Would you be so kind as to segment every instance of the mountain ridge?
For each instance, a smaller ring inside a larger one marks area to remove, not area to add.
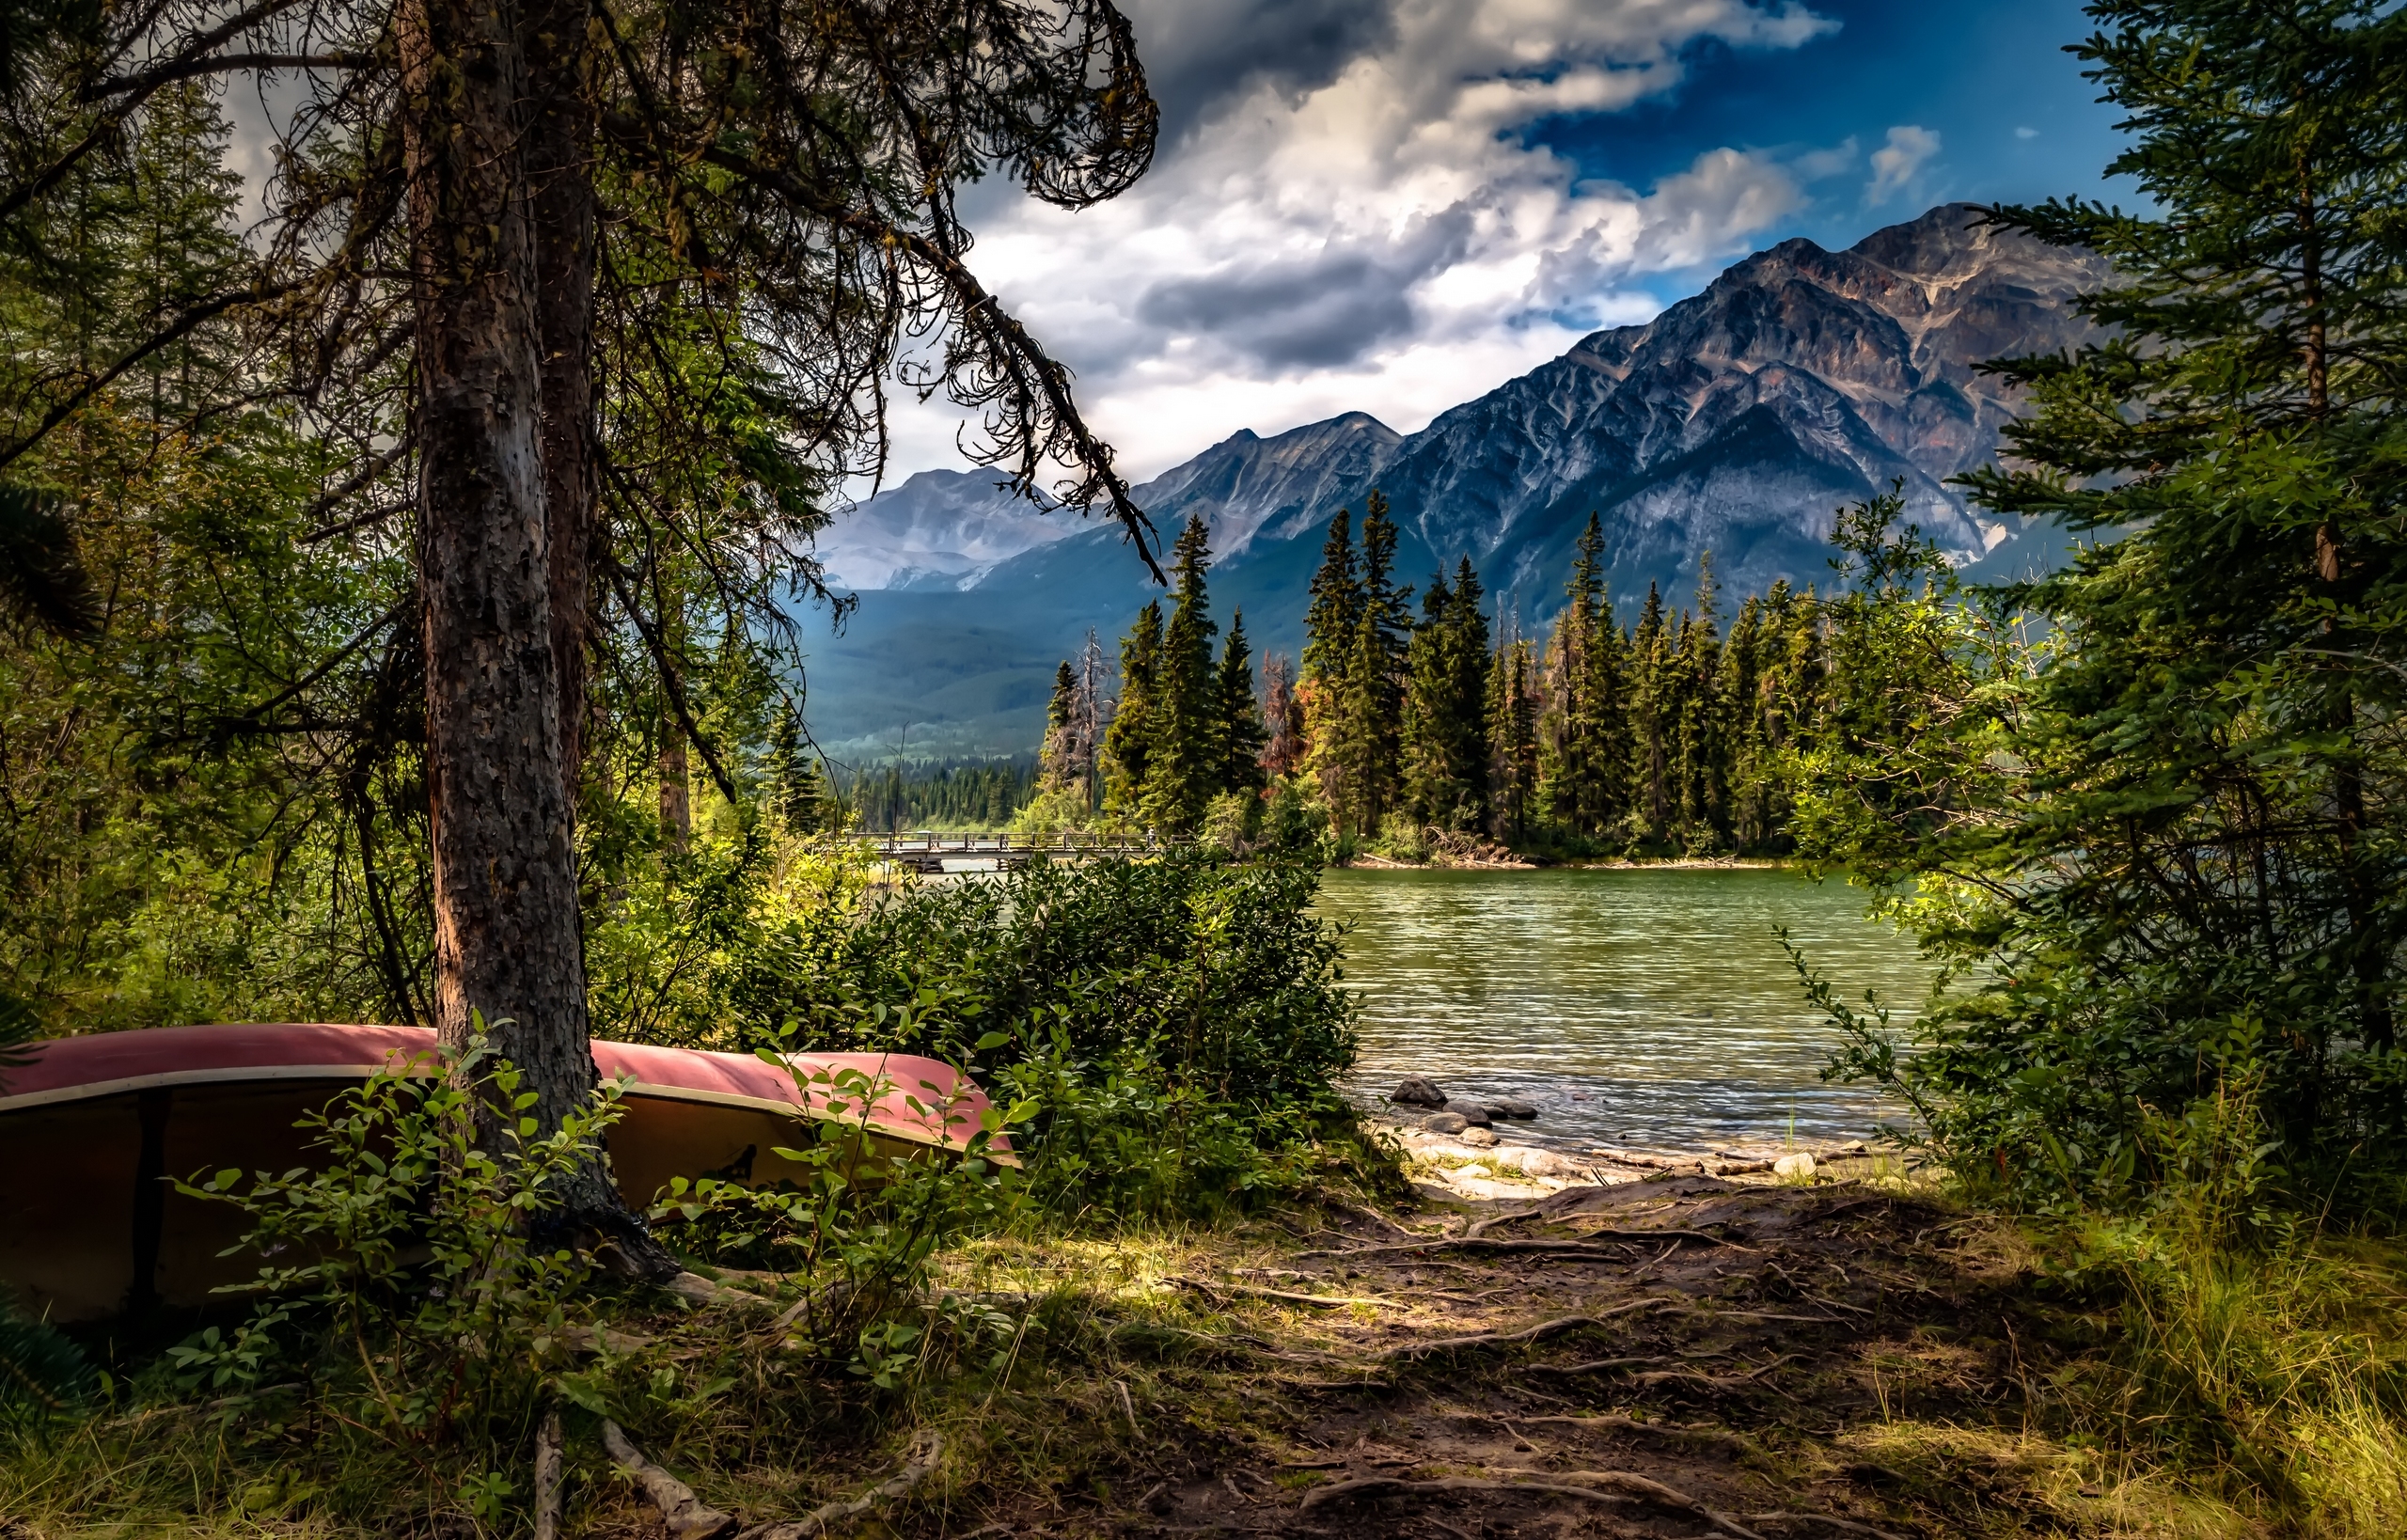
[[[1946,480],[1991,458],[2016,401],[1979,364],[1992,357],[2073,348],[2094,338],[2071,300],[2109,279],[2103,260],[1987,226],[1978,208],[1955,203],[1877,231],[1837,253],[1798,238],[1750,255],[1646,323],[1597,331],[1554,358],[1404,434],[1356,412],[1266,437],[1242,430],[1134,490],[1165,538],[1192,514],[1213,530],[1215,613],[1243,605],[1257,646],[1294,652],[1311,571],[1330,516],[1381,489],[1404,529],[1397,568],[1408,580],[1468,556],[1504,611],[1534,629],[1556,607],[1572,540],[1592,509],[1602,518],[1615,602],[1633,611],[1650,583],[1682,595],[1694,586],[1703,552],[1733,594],[1824,576],[1832,510],[1900,483],[1910,517],[1961,563],[2009,557],[2017,532],[1970,508]],[[936,610],[868,592],[854,622],[895,640],[909,627],[974,630],[994,691],[989,710],[974,711],[974,687],[948,695],[926,740],[1024,749],[1040,732],[1043,699],[1021,678],[1069,652],[1089,624],[1113,637],[1151,590],[1115,528],[1093,526],[1059,534],[1005,558],[897,586],[953,600]],[[919,698],[897,670],[845,648],[812,668],[812,698],[824,738],[868,743],[866,709]],[[938,663],[936,635],[891,651],[919,667]]]

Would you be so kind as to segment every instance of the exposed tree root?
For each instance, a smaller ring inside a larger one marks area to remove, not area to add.
[[[1536,1239],[1519,1240],[1492,1238],[1468,1234],[1344,1249],[1310,1250],[1295,1253],[1296,1260],[1321,1258],[1354,1258],[1400,1252],[1455,1250],[1503,1254],[1534,1252],[1598,1255],[1619,1258],[1619,1249],[1561,1240]],[[1700,1231],[1601,1229],[1582,1233],[1583,1240],[1598,1240],[1653,1242],[1670,1240],[1746,1249],[1736,1242]]]
[[[1521,1493],[1580,1498],[1609,1502],[1634,1501],[1714,1524],[1737,1540],[1765,1540],[1734,1516],[1707,1508],[1684,1493],[1635,1473],[1610,1471],[1532,1472],[1514,1472],[1547,1479],[1531,1481],[1507,1481],[1479,1478],[1451,1477],[1418,1481],[1392,1477],[1363,1477],[1314,1489],[1304,1497],[1298,1512],[1307,1512],[1339,1501],[1468,1492]]]
[[[1542,1210],[1534,1207],[1491,1217],[1471,1224],[1465,1230],[1465,1238],[1475,1239],[1481,1237],[1491,1228],[1521,1219],[1538,1217]]]
[[[1592,1314],[1564,1317],[1512,1332],[1489,1332],[1417,1344],[1404,1344],[1385,1350],[1377,1356],[1380,1359],[1409,1359],[1476,1346],[1501,1345],[1537,1340],[1581,1327],[1601,1325],[1609,1319],[1641,1310],[1666,1306],[1676,1307],[1682,1302],[1672,1296],[1652,1296],[1622,1304]]]
[[[1756,1444],[1738,1434],[1717,1428],[1691,1428],[1644,1422],[1618,1414],[1597,1413],[1572,1415],[1518,1415],[1508,1418],[1487,1413],[1457,1413],[1469,1419],[1494,1422],[1510,1427],[1552,1424],[1668,1441],[1711,1444],[1736,1454],[1758,1453]]]
[[[858,1499],[826,1504],[798,1520],[758,1525],[743,1531],[736,1540],[801,1540],[829,1532],[834,1527],[859,1518],[880,1503],[909,1494],[934,1471],[942,1454],[942,1438],[935,1429],[923,1429],[913,1437],[905,1455],[905,1462],[897,1474]]]
[[[718,1540],[737,1530],[736,1517],[702,1503],[691,1488],[648,1460],[613,1422],[605,1419],[602,1427],[605,1445],[612,1459],[640,1485],[646,1496],[659,1511],[673,1540]]]
[[[1818,1514],[1789,1512],[1776,1512],[1746,1516],[1747,1523],[1774,1530],[1802,1526],[1817,1526],[1842,1533],[1867,1536],[1874,1540],[1902,1540],[1898,1535],[1861,1523]]]
[[[1224,1283],[1210,1285],[1180,1276],[1165,1276],[1165,1281],[1194,1290],[1218,1304],[1222,1293],[1299,1303],[1323,1308],[1361,1305],[1397,1309],[1411,1309],[1408,1302],[1377,1297],[1325,1296],[1239,1283]]]

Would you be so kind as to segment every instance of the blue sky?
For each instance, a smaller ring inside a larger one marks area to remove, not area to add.
[[[2055,0],[1124,0],[1163,111],[1163,146],[1151,174],[1120,200],[1076,215],[1040,207],[991,182],[965,206],[980,240],[971,264],[1077,372],[1088,415],[1141,479],[1245,427],[1267,434],[1353,409],[1407,431],[1562,352],[1595,325],[1642,322],[1747,253],[1797,234],[1837,248],[1945,200],[2031,201],[2054,194],[2113,195],[2100,175],[2116,149],[2112,117],[2062,47],[2088,31],[2078,5]],[[893,474],[961,464],[954,416],[931,408],[900,418]]]
[[[1814,201],[1779,224],[1779,232],[1842,247],[1882,224],[1938,201],[2016,202],[2072,196],[2113,196],[2101,171],[2118,150],[2116,118],[2063,46],[2089,34],[2089,22],[2074,0],[1821,0],[1810,8],[1838,25],[1794,49],[1735,48],[1709,39],[1695,46],[1688,86],[1617,112],[1569,116],[1541,124],[1528,136],[1576,160],[1584,173],[1644,186],[1717,147],[1811,149],[1846,142],[1879,148],[1893,125],[1914,124],[1937,134],[1942,147],[1914,183],[1877,208],[1865,207],[1860,180],[1838,177],[1808,187]]]

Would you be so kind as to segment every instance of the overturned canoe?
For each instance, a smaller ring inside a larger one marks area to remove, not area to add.
[[[245,1023],[97,1034],[39,1044],[0,1081],[0,1275],[36,1314],[61,1321],[90,1320],[158,1303],[183,1307],[207,1303],[212,1288],[253,1276],[257,1261],[217,1254],[239,1240],[245,1219],[234,1207],[177,1195],[172,1180],[223,1168],[280,1171],[309,1163],[310,1134],[294,1124],[345,1087],[384,1072],[437,1074],[434,1032],[415,1027]],[[674,1176],[717,1175],[762,1186],[802,1173],[773,1152],[800,1143],[798,1119],[838,1121],[886,1155],[964,1149],[989,1106],[976,1084],[942,1061],[893,1054],[788,1055],[802,1078],[752,1056],[601,1042],[591,1046],[602,1076],[626,1082],[622,1114],[606,1136],[613,1171],[628,1203],[644,1205]],[[883,1092],[864,1112],[855,1097],[838,1115],[822,1087],[850,1070],[869,1077]],[[1008,1139],[997,1138],[991,1153],[1009,1164]]]

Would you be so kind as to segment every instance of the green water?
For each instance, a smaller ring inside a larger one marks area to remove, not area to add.
[[[1805,1006],[1775,933],[1782,925],[1850,1001],[1873,987],[1904,1021],[1927,994],[1930,973],[1903,936],[1864,919],[1864,894],[1834,879],[1821,885],[1786,872],[1736,870],[1471,872],[1334,870],[1326,874],[1320,911],[1347,924],[1345,982],[1364,994],[1362,1053],[1352,1089],[1381,1094],[1408,1072],[1431,1075],[1449,1094],[1512,1093],[1539,1104],[1541,1119],[1516,1128],[1539,1142],[1577,1148],[1598,1142],[1690,1149],[1858,1138],[1899,1109],[1869,1088],[1826,1084],[1817,1074],[1838,1039],[1827,1021]]]

